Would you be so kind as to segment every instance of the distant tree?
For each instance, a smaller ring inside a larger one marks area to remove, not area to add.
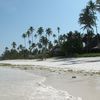
[[[54,40],[54,44],[58,45],[56,44],[58,44],[58,41],[56,40]]]
[[[22,46],[24,45],[20,44],[17,49],[20,51],[22,51],[24,47]]]
[[[35,39],[35,42],[36,44],[37,34],[34,35]]]
[[[47,28],[46,31],[47,37],[48,35],[48,39],[50,42],[50,35],[52,35],[52,31],[51,28]]]
[[[39,27],[37,31],[37,32],[41,39],[41,37],[44,31],[43,27]]]
[[[63,35],[63,41],[65,42],[67,39],[67,37],[64,33]]]
[[[28,37],[29,48],[30,46],[30,40],[31,42],[30,38],[30,34],[31,36],[29,29],[26,33]]]
[[[63,35],[61,35],[60,34],[59,39],[60,44],[62,44],[64,39],[63,40]]]
[[[96,7],[97,11],[99,11],[100,13],[100,0],[96,0]]]
[[[26,34],[24,32],[22,35],[23,40],[24,38],[24,44],[26,49]]]
[[[32,43],[31,48],[30,46],[31,52],[36,46],[36,44],[34,43]]]
[[[56,34],[53,34],[54,42],[56,37]],[[55,46],[55,41],[54,43]]]
[[[32,40],[31,40],[33,44],[33,35],[34,29],[31,25],[29,29],[30,35],[32,35]]]
[[[8,51],[9,48],[7,47],[5,47],[5,51]]]
[[[37,53],[41,53],[42,46],[43,47],[41,43],[40,42],[37,44],[39,49],[38,51],[41,51]]]
[[[48,41],[47,37],[42,36],[40,40],[40,44],[41,42],[42,44],[43,49],[42,47],[43,51],[42,49],[43,57],[44,58],[46,58],[46,53]]]
[[[12,42],[12,44],[11,44],[13,49],[15,49],[17,45],[16,42]]]
[[[59,39],[60,31],[60,27],[57,27],[58,37],[58,42],[59,44]]]

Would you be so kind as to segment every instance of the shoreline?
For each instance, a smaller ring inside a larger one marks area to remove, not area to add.
[[[0,66],[5,66],[14,68],[27,69],[35,69],[33,68],[37,69],[50,70],[52,72],[59,71],[57,72],[63,71],[61,72],[65,72],[69,71],[67,72],[83,73],[96,74],[100,74],[100,66],[99,68],[100,62],[100,57],[87,57],[85,58],[59,58],[61,59],[53,58],[47,59],[42,61],[40,60],[34,59],[36,60],[19,60],[21,59],[17,60],[4,60],[0,61]]]

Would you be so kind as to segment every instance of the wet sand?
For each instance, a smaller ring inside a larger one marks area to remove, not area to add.
[[[85,73],[81,74],[83,73],[66,72],[52,72],[45,70],[46,71],[42,70],[38,70],[40,69],[32,71],[36,74],[46,77],[45,85],[46,83],[46,85],[50,85],[57,89],[64,90],[64,91],[68,91],[69,93],[70,94],[76,97],[82,97],[82,100],[99,100],[100,98],[100,75],[94,74],[85,74],[87,73],[83,74]],[[72,78],[72,76],[76,76],[76,78]]]
[[[54,88],[50,85],[49,84],[45,85],[44,82],[46,78],[44,77],[39,75],[35,75],[35,73],[31,72],[33,73],[26,72],[25,70],[23,71],[18,69],[4,68],[0,68],[0,100],[82,100],[80,99],[79,99],[68,94],[67,91],[57,90],[59,89]]]

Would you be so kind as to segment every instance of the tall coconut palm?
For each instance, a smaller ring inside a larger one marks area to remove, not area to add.
[[[60,27],[57,27],[58,37],[58,42],[60,43],[59,39],[60,31]]]
[[[54,44],[57,45],[58,43],[58,41],[56,40],[54,40]]]
[[[66,34],[63,34],[63,38],[64,42],[65,42],[67,38]]]
[[[34,28],[31,26],[29,29],[30,35],[32,35],[32,44],[33,42],[33,34]]]
[[[37,34],[34,35],[35,41],[36,44]]]
[[[31,36],[29,29],[26,33],[28,37],[28,38],[29,48],[30,46],[30,34]]]
[[[42,36],[40,40],[40,44],[41,42],[44,47],[45,45],[45,49],[46,48],[48,41],[47,37],[43,36]]]
[[[47,59],[46,58],[46,55],[45,57],[47,48],[48,41],[47,37],[43,36],[42,36],[40,40],[40,41],[42,44],[43,49],[42,54],[43,52],[43,58]]]
[[[24,44],[26,49],[26,34],[24,32],[22,35],[23,40],[24,38]]]
[[[41,37],[44,31],[43,27],[39,27],[37,31],[38,34],[41,39]]]
[[[96,34],[98,34],[97,26],[96,19],[97,21],[96,13],[96,9],[97,11],[96,7],[97,8],[95,3],[94,2],[90,0],[91,1],[89,1],[87,6],[88,6],[90,11],[95,17],[95,22]]]
[[[36,44],[34,43],[33,42],[30,48],[30,52],[31,51],[35,48]]]
[[[56,34],[53,34],[54,42],[56,37]],[[55,41],[54,43],[55,46]]]
[[[61,44],[63,43],[63,35],[60,35],[59,38],[60,45]]]
[[[17,49],[21,51],[24,49],[22,48],[24,48],[22,44],[20,44]]]
[[[9,48],[7,47],[5,47],[5,51],[8,51]]]
[[[50,35],[52,35],[52,31],[51,28],[47,28],[46,30],[46,34],[48,37],[49,42],[50,40]]]
[[[41,53],[42,46],[43,47],[41,43],[40,42],[37,44],[39,49],[38,51],[40,51],[37,53]]]
[[[50,52],[53,47],[53,45],[51,41],[50,41],[48,45],[49,51]]]
[[[97,11],[99,11],[100,13],[100,0],[96,0],[96,5]]]
[[[15,49],[17,45],[16,42],[12,42],[12,44],[11,44],[13,49]]]
[[[82,29],[85,30],[87,30],[87,34],[89,31],[94,31],[93,28],[94,26],[95,28],[96,23],[96,19],[97,17],[92,13],[91,12],[88,6],[86,6],[86,8],[82,10],[82,13],[80,14],[79,21],[80,25],[82,25]]]

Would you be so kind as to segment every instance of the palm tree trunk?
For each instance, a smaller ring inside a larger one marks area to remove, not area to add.
[[[26,40],[24,38],[24,44],[26,49]]]

